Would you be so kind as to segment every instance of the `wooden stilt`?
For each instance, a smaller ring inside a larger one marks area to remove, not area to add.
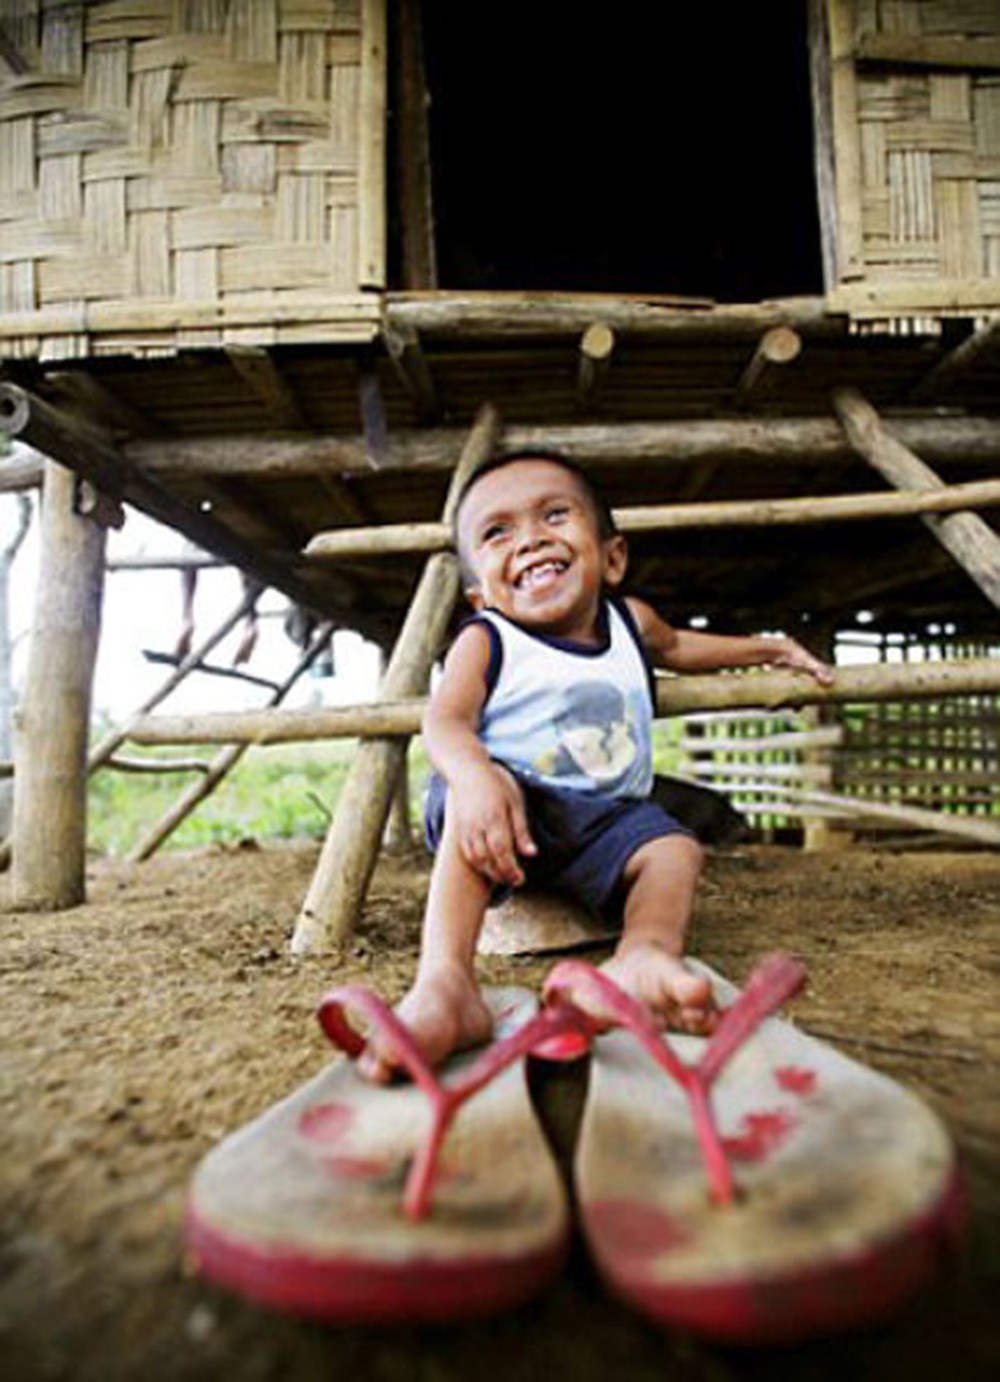
[[[31,521],[32,505],[27,495],[18,495],[18,522],[16,530],[0,551],[0,756],[8,760],[12,753],[12,721],[14,705],[14,696],[12,676],[12,659],[13,651],[10,626],[10,581],[13,562],[27,534]],[[11,826],[13,803],[13,791],[10,782],[3,782],[0,786],[0,838],[7,836]]]
[[[407,750],[406,739],[380,739],[359,745],[338,800],[336,812],[291,941],[293,953],[300,954],[340,944],[349,936],[361,908],[375,862],[395,785]],[[457,559],[450,553],[438,553],[427,561],[380,687],[380,699],[399,698],[425,692],[429,673],[443,641],[459,590]],[[450,522],[462,486],[467,476],[492,453],[499,433],[499,417],[492,405],[483,405],[450,482],[443,518]]]
[[[396,788],[393,794],[384,840],[385,847],[390,853],[401,854],[408,853],[413,847],[413,837],[410,822],[410,780],[408,759],[404,757],[400,770]]]
[[[129,862],[138,862],[149,858],[195,808],[212,793],[244,755],[251,744],[246,743],[227,747],[212,761],[204,775],[190,785],[173,805],[128,855]],[[328,643],[332,633],[332,625],[323,624],[306,650],[284,682],[275,689],[268,703],[272,706],[278,705],[322,652]]]
[[[60,466],[47,463],[43,488],[42,553],[35,620],[23,700],[15,720],[16,764],[11,902],[14,908],[53,911],[77,905],[85,899],[87,741],[93,676],[99,636],[104,572],[105,529],[74,512],[75,476]]]
[[[835,392],[832,403],[853,447],[898,490],[945,488],[940,477],[886,428],[875,409],[855,389],[843,389]],[[980,516],[970,512],[957,512],[945,516],[925,515],[921,519],[995,606],[1000,608],[1000,540]]]

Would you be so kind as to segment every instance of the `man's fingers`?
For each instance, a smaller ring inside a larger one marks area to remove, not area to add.
[[[537,854],[537,847],[531,834],[522,801],[518,801],[511,809],[511,823],[514,837],[514,841],[518,854],[530,857]]]

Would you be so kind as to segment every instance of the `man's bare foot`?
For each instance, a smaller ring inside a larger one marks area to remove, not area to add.
[[[602,971],[635,1000],[647,1008],[663,1027],[697,1035],[708,1035],[715,1029],[719,1017],[709,980],[691,972],[680,959],[660,943],[652,940],[623,940],[613,957],[602,966]]]
[[[487,1040],[493,1031],[493,1018],[471,974],[459,967],[442,967],[419,977],[395,1009],[396,1014],[410,1031],[427,1060],[436,1066],[454,1051],[473,1046]],[[359,1072],[376,1083],[388,1083],[402,1068],[392,1048],[379,1035],[372,1035],[358,1063]]]

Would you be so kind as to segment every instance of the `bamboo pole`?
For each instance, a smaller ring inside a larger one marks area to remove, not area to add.
[[[587,327],[580,340],[577,370],[577,402],[583,407],[594,405],[597,401],[607,377],[615,344],[614,331],[604,323],[596,322]]]
[[[685,474],[698,462],[754,464],[799,472],[857,460],[840,426],[833,417],[799,417],[754,417],[606,423],[582,422],[504,428],[505,445],[512,450],[544,445],[570,453],[581,465],[608,467],[641,463],[676,468]],[[171,438],[133,438],[119,448],[128,464],[163,483],[195,477],[304,478],[369,472],[364,437],[323,434],[307,437],[285,433],[232,436],[209,434]],[[930,414],[893,418],[893,428],[899,439],[930,461],[965,467],[1000,462],[1000,418]],[[449,472],[465,435],[460,427],[393,430],[391,454],[383,472]]]
[[[53,911],[75,906],[85,900],[87,742],[93,675],[99,638],[104,572],[105,529],[73,512],[76,483],[73,473],[52,462],[46,464],[42,510],[42,554],[28,668],[23,698],[15,719],[15,782],[11,903],[17,909]]]
[[[987,480],[947,486],[923,487],[903,492],[876,492],[779,500],[730,501],[625,507],[614,510],[615,523],[624,534],[699,528],[790,526],[847,521],[860,521],[949,512],[972,508],[1000,506],[1000,480]],[[448,550],[452,542],[448,524],[429,522],[334,530],[317,534],[305,547],[305,557],[320,560],[341,560],[397,554]]]
[[[364,901],[393,794],[407,748],[406,739],[378,739],[359,745],[340,793],[335,815],[292,938],[292,952],[300,954],[342,943],[351,932]],[[448,552],[428,559],[380,686],[380,694],[388,700],[424,691],[449,623],[460,586],[457,559]],[[442,519],[450,523],[465,478],[493,451],[499,431],[499,417],[492,405],[483,405],[450,481]]]
[[[849,439],[857,451],[898,490],[945,489],[939,476],[886,428],[875,409],[854,389],[840,389],[833,396],[834,407]],[[976,513],[958,512],[945,515],[924,514],[923,522],[996,607],[1000,607],[1000,539]]]
[[[756,783],[740,785],[739,791],[758,794],[779,793],[798,803],[831,809],[852,816],[894,823],[920,830],[929,830],[962,838],[995,848],[1000,848],[1000,825],[981,818],[962,816],[924,808],[877,802],[833,792],[794,788],[786,784]]]
[[[801,352],[802,341],[798,333],[785,325],[770,328],[761,338],[737,385],[735,392],[735,401],[741,405],[748,403],[753,395],[761,392],[781,367],[795,360]]]
[[[199,804],[210,795],[242,758],[249,748],[248,744],[230,745],[216,756],[202,776],[190,785],[128,855],[129,862],[139,862],[150,857]],[[332,626],[328,623],[322,625],[288,676],[273,692],[269,703],[273,707],[279,704],[327,646],[332,633]]]
[[[825,688],[805,675],[782,671],[657,678],[657,716],[662,719],[689,713],[762,707],[770,711],[811,704],[857,703],[1000,692],[1000,657],[907,664],[876,664],[837,668],[834,685]],[[248,742],[264,744],[318,739],[408,737],[418,732],[425,701],[417,696],[373,704],[305,711],[247,712],[175,717],[157,716],[134,722],[129,737],[138,744],[184,744],[206,742]]]

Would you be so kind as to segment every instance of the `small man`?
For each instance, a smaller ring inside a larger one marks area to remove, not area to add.
[[[791,638],[726,636],[671,627],[646,602],[616,594],[627,572],[627,547],[603,498],[579,467],[558,453],[535,450],[497,457],[476,470],[460,496],[455,519],[455,540],[468,599],[476,612],[451,647],[422,724],[425,747],[436,773],[427,796],[427,833],[435,851],[416,979],[397,1009],[431,1062],[490,1038],[492,1019],[475,982],[475,948],[487,907],[497,894],[529,882],[564,888],[590,908],[621,923],[621,937],[604,970],[664,1025],[701,1035],[712,1030],[716,1017],[709,984],[683,963],[684,942],[703,856],[697,839],[649,797],[652,786],[653,666],[687,674],[762,665],[800,670],[827,686],[833,671]],[[385,1081],[394,1073],[393,1054],[373,1040],[361,1060],[369,1078]]]

